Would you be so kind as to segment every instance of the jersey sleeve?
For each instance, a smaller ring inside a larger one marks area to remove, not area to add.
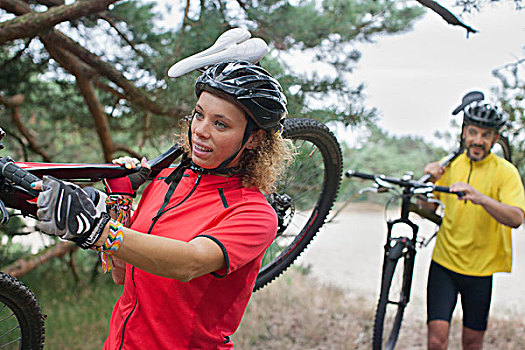
[[[266,203],[248,203],[237,207],[225,213],[222,217],[218,218],[218,223],[213,227],[201,233],[198,237],[208,237],[217,243],[223,251],[226,261],[226,269],[220,270],[213,274],[218,277],[222,277],[242,267],[255,259],[265,252],[275,237],[277,230],[277,218],[274,210]]]
[[[501,179],[501,186],[499,192],[499,201],[505,204],[521,208],[525,213],[525,197],[523,184],[520,176],[516,168],[509,166],[502,174]]]

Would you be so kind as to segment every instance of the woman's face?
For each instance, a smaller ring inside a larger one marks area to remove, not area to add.
[[[217,167],[241,148],[242,141],[247,122],[244,111],[233,103],[208,92],[204,91],[200,96],[197,102],[194,116],[191,125],[192,151],[192,159],[195,164],[206,169],[212,169]],[[235,158],[227,167],[233,167],[239,164],[241,152]],[[252,135],[246,145],[250,144]]]

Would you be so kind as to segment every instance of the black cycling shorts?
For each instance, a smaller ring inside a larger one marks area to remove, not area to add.
[[[443,320],[450,323],[457,301],[458,294],[461,295],[463,314],[463,326],[474,330],[483,331],[487,330],[487,325],[492,293],[492,276],[481,277],[464,275],[452,271],[432,261],[430,266],[427,289],[427,323],[434,320]]]

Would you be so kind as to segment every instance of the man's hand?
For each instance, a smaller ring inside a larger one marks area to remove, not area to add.
[[[462,197],[458,197],[458,200],[468,200],[475,204],[482,205],[484,200],[486,200],[487,196],[477,190],[472,186],[466,183],[461,182],[457,182],[450,185],[450,192],[459,192],[461,191],[465,193]]]
[[[458,200],[469,200],[474,204],[481,205],[487,212],[490,215],[497,221],[509,227],[516,228],[520,226],[524,218],[524,214],[521,208],[503,203],[480,192],[470,185],[462,182],[455,182],[450,187],[451,192],[463,191],[465,195],[461,197],[458,197]]]
[[[99,211],[95,206],[85,191],[77,185],[59,180],[49,176],[44,176],[42,184],[38,184],[35,188],[37,189],[41,187],[42,191],[39,195],[37,201],[38,210],[36,215],[40,221],[36,226],[44,233],[58,236],[64,239],[73,241],[83,249],[89,249],[99,239],[103,232],[107,223],[110,219],[109,214]]]
[[[445,169],[444,167],[440,165],[438,161],[427,164],[424,169],[424,174],[428,174],[432,175],[433,180],[436,181],[441,178],[444,173]]]

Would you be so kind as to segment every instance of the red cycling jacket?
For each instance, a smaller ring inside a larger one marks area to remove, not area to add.
[[[164,200],[169,186],[164,180],[173,169],[164,169],[145,190],[138,207],[133,216],[131,228],[137,231],[184,241],[189,241],[198,236],[205,236],[217,243],[224,253],[228,268],[185,282],[154,275],[128,264],[126,268],[126,277],[123,293],[115,305],[110,322],[109,335],[104,345],[104,350],[123,349],[233,349],[233,344],[229,337],[237,329],[250,297],[264,253],[275,237],[277,226],[276,214],[263,195],[255,188],[243,188],[239,176],[228,177],[200,174],[187,170],[170,199]],[[156,214],[164,203],[165,208],[160,215]]]

